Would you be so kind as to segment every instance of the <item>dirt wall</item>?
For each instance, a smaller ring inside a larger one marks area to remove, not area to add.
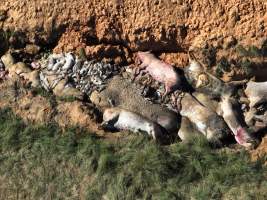
[[[25,43],[36,43],[42,45],[51,45],[51,47],[55,47],[55,51],[73,51],[83,47],[88,55],[106,57],[105,53],[112,57],[121,57],[117,60],[131,61],[131,53],[140,50],[151,50],[155,52],[175,53],[181,57],[183,63],[183,53],[187,51],[189,47],[204,47],[208,44],[211,44],[220,51],[224,51],[233,43],[238,43],[246,46],[251,45],[260,46],[267,36],[266,28],[267,24],[267,4],[265,0],[89,0],[2,0],[0,7],[0,28],[6,29],[10,29],[15,32],[20,32],[24,33]]]

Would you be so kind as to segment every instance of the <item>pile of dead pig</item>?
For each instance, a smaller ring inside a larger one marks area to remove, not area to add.
[[[223,145],[226,138],[233,137],[239,145],[246,147],[254,147],[258,142],[258,132],[265,129],[267,125],[266,103],[267,99],[267,82],[242,81],[226,83],[209,73],[203,64],[197,61],[192,52],[189,53],[190,63],[188,67],[183,70],[174,67],[158,59],[152,54],[148,52],[138,52],[137,56],[141,62],[140,66],[130,67],[121,67],[102,62],[84,60],[71,53],[61,54],[52,54],[34,62],[29,66],[22,62],[16,62],[9,52],[0,58],[0,80],[10,79],[14,76],[19,76],[34,87],[42,87],[46,90],[53,92],[56,96],[73,96],[81,100],[88,95],[90,101],[103,112],[103,122],[100,127],[110,130],[126,130],[148,134],[159,142],[178,136],[185,141],[197,135],[203,135],[212,143]]]

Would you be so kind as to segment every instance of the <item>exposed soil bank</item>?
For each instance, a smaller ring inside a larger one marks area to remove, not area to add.
[[[190,47],[204,47],[208,44],[211,44],[220,51],[226,51],[229,47],[237,42],[245,46],[255,45],[260,46],[264,39],[266,39],[267,14],[266,2],[263,0],[246,0],[242,1],[230,0],[170,0],[127,0],[123,1],[119,0],[101,0],[97,1],[75,0],[33,0],[29,1],[25,0],[3,0],[0,6],[0,27],[6,30],[10,29],[15,32],[19,31],[23,33],[25,43],[35,43],[55,47],[55,51],[73,51],[83,47],[88,55],[94,57],[108,58],[112,57],[118,59],[114,62],[130,62],[132,57],[130,53],[140,50],[151,50],[155,52],[173,52],[176,54],[170,56],[173,63],[183,65],[186,61],[183,54]]]

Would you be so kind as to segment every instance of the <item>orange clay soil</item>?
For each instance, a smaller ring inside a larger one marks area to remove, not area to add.
[[[113,59],[118,63],[128,63],[132,61],[132,53],[141,50],[150,50],[161,53],[171,53],[173,54],[162,56],[172,63],[179,65],[186,65],[187,59],[182,55],[191,47],[203,47],[210,43],[220,51],[227,51],[228,46],[236,41],[240,44],[247,46],[253,45],[260,46],[267,35],[267,2],[264,0],[245,0],[241,1],[235,0],[96,0],[89,1],[85,0],[2,0],[0,6],[0,28],[24,32],[27,43],[35,43],[44,45],[49,44],[53,46],[55,52],[64,51],[74,51],[84,47],[88,56],[95,58],[101,58]]]

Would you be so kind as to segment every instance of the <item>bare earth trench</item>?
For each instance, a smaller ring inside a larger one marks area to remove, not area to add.
[[[117,64],[130,65],[134,63],[135,52],[140,51],[150,50],[157,54],[160,58],[169,63],[184,68],[188,63],[187,51],[191,48],[199,50],[199,58],[203,57],[202,49],[214,48],[217,52],[215,56],[217,60],[224,56],[228,59],[240,59],[235,50],[236,45],[261,47],[267,37],[267,2],[263,0],[246,0],[242,1],[234,0],[127,0],[101,0],[97,1],[75,0],[29,0],[2,0],[0,7],[0,29],[9,30],[15,35],[10,42],[16,44],[20,41],[18,48],[23,48],[28,44],[35,44],[43,48],[52,48],[55,53],[72,51],[78,53],[83,47],[88,58],[108,61],[112,61]],[[57,112],[54,116],[53,110],[48,104],[46,99],[39,96],[34,96],[26,91],[21,91],[21,102],[11,103],[15,111],[24,118],[31,121],[46,122],[51,118],[50,114],[63,126],[69,122],[87,127],[98,132],[97,126],[92,122],[93,116],[90,112],[90,105],[84,105],[79,102],[68,102],[56,104]],[[251,152],[254,158],[264,155],[267,151],[267,138],[265,137],[259,147]],[[222,78],[226,81],[242,77],[243,73],[232,69],[233,73]],[[1,92],[8,88],[8,84],[1,85]],[[0,105],[4,106],[8,102],[2,100]],[[0,49],[6,48],[0,42]],[[261,60],[264,64],[267,60]],[[38,105],[42,105],[41,109]]]

